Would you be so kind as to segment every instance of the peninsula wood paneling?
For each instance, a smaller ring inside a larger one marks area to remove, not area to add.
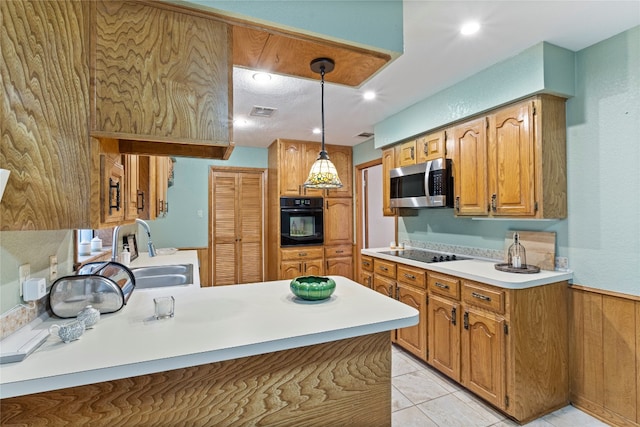
[[[571,292],[571,315],[570,356],[571,400],[574,405],[610,424],[622,426],[640,426],[640,297],[626,295],[574,285]]]
[[[89,425],[94,426],[139,425],[170,426],[181,425],[238,426],[256,425],[283,426],[391,426],[391,351],[388,331],[375,334],[316,345],[164,372],[0,400],[0,421],[2,425]]]

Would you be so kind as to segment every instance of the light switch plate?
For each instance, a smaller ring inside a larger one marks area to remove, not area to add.
[[[53,282],[57,277],[57,268],[58,264],[57,257],[56,255],[52,255],[48,258],[50,259],[49,272],[49,278],[50,282]]]

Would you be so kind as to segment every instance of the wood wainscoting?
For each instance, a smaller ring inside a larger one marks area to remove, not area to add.
[[[573,405],[610,424],[618,426],[640,426],[640,297],[574,285],[571,287],[570,330],[570,377],[571,401]]]

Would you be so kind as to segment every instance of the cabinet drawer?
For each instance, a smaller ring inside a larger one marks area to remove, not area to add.
[[[397,265],[397,281],[402,283],[412,285],[426,290],[425,281],[425,271],[419,268],[402,265]]]
[[[320,247],[309,247],[290,249],[281,249],[281,256],[283,261],[290,260],[318,259],[323,259],[323,249],[320,245]]]
[[[352,256],[352,245],[338,245],[334,246],[325,247],[324,252],[326,258],[339,257],[348,257]]]
[[[374,261],[374,272],[377,274],[394,279],[396,278],[396,263],[388,261],[375,258]]]
[[[454,277],[428,272],[428,289],[430,292],[458,300],[460,299],[460,280]]]
[[[362,255],[361,258],[361,268],[362,270],[372,272],[373,270],[373,258],[369,256]]]
[[[462,298],[465,303],[490,310],[502,314],[504,313],[504,309],[505,291],[495,288],[486,286],[476,283],[464,281],[462,287]]]

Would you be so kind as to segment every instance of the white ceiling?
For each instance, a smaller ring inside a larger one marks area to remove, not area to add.
[[[519,0],[499,1],[444,1],[404,0],[404,54],[358,88],[354,88],[325,83],[325,124],[326,144],[354,146],[368,139],[356,136],[362,132],[373,132],[375,124],[423,99],[468,77],[496,63],[513,56],[542,41],[575,51],[582,49],[640,24],[640,0],[624,1],[523,1]],[[269,83],[258,84],[252,78],[254,70],[234,68],[234,118],[247,120],[245,127],[234,124],[234,142],[240,146],[268,147],[275,138],[287,138],[320,142],[320,136],[312,134],[312,129],[321,126],[320,100],[321,92],[319,80],[310,80],[274,75]],[[471,38],[459,34],[460,25],[467,20],[479,20],[482,26],[479,33]],[[270,118],[248,116],[253,106],[270,107],[278,109]],[[362,94],[369,90],[376,91],[377,97],[372,101],[363,101]]]

